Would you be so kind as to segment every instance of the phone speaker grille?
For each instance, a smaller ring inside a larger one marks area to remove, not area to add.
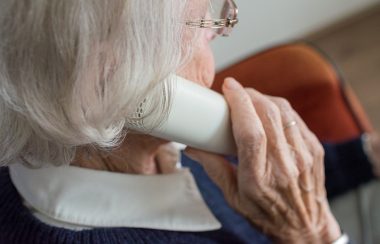
[[[126,121],[129,127],[131,127],[137,129],[144,129],[144,120],[147,103],[147,99],[145,98],[137,107],[135,111],[130,118],[129,117]]]

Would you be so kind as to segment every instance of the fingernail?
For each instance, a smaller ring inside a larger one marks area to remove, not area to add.
[[[226,88],[232,90],[236,90],[240,88],[242,86],[233,78],[226,78],[224,84]]]

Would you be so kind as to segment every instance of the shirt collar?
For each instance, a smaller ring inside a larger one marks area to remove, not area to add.
[[[26,203],[38,212],[39,216],[43,216],[64,224],[91,227],[127,227],[182,231],[207,231],[219,229],[221,225],[211,212],[201,196],[194,179],[189,169],[183,168],[172,174],[143,176],[93,170],[70,166],[52,167],[37,169],[30,169],[20,164],[10,165],[10,173],[13,183]]]

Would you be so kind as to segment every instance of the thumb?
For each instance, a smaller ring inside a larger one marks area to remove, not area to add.
[[[233,165],[220,155],[215,154],[192,148],[187,147],[184,152],[187,156],[201,164],[208,175],[222,191],[227,201],[232,205],[235,201],[238,191],[237,186],[237,180],[236,169],[234,165]]]

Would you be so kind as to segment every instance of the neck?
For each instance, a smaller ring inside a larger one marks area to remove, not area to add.
[[[99,170],[125,173],[136,174],[157,174],[162,173],[162,166],[159,161],[160,151],[164,147],[166,151],[168,142],[151,136],[146,135],[134,134],[131,131],[124,140],[124,142],[117,148],[111,151],[100,150],[90,146],[84,147],[78,149],[72,165]]]

